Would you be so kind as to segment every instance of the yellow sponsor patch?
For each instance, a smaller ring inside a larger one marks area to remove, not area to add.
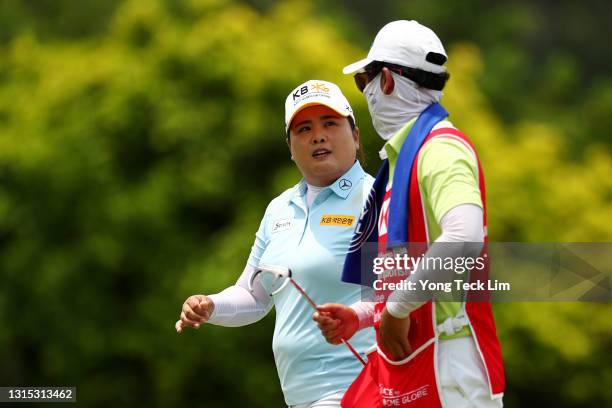
[[[320,222],[320,225],[325,226],[332,226],[351,227],[355,220],[355,216],[341,215],[323,215]]]

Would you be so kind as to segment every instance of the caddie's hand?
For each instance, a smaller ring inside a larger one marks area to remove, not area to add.
[[[409,356],[412,351],[408,339],[408,334],[410,326],[410,318],[397,318],[391,315],[385,307],[382,312],[379,329],[379,344],[389,357],[396,361],[401,360]]]
[[[182,333],[183,329],[187,327],[192,327],[197,329],[208,320],[214,309],[214,304],[211,299],[204,295],[193,295],[188,297],[183,304],[179,320],[175,324],[176,333]]]
[[[343,338],[347,340],[351,338],[359,328],[358,316],[354,310],[346,305],[328,303],[316,307],[318,311],[313,314],[313,319],[317,324],[327,342],[335,345],[340,344]]]

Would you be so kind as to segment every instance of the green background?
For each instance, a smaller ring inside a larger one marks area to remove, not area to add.
[[[476,142],[487,178],[490,239],[494,241],[552,242],[557,241],[612,241],[612,83],[608,33],[612,11],[605,1],[390,1],[347,1],[89,0],[1,0],[0,5],[0,273],[0,385],[76,385],[79,403],[90,406],[139,406],[272,407],[284,406],[270,348],[274,313],[253,326],[232,329],[209,326],[177,336],[173,328],[183,300],[192,293],[214,293],[234,282],[244,265],[267,202],[300,179],[283,141],[284,98],[294,86],[310,78],[338,82],[353,105],[367,154],[367,171],[375,174],[381,142],[372,129],[365,100],[340,68],[364,56],[379,27],[394,19],[415,19],[435,29],[447,47],[451,77],[443,101],[453,121]],[[550,303],[510,303],[494,305],[507,373],[506,406],[596,407],[612,405],[612,321],[608,304]]]

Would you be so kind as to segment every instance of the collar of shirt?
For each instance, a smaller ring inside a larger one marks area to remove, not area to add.
[[[387,141],[379,153],[382,159],[389,158],[389,182],[391,182],[395,168],[396,163],[398,155],[405,140],[410,130],[416,121],[417,118],[413,118],[397,132],[392,138]]]
[[[340,177],[330,185],[324,188],[318,195],[317,200],[324,200],[331,194],[335,194],[342,199],[346,199],[350,194],[353,189],[365,175],[365,173],[358,160],[356,160],[352,167]],[[302,179],[296,186],[293,193],[290,198],[290,201],[302,208],[305,204],[305,196],[307,189],[307,183]]]

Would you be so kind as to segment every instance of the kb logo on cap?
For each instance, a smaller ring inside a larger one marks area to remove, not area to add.
[[[324,84],[318,83],[314,83],[316,84],[311,85],[311,91],[322,93],[329,93],[330,89],[326,86]],[[308,86],[303,86],[295,91],[293,94],[293,99],[294,101],[299,98],[303,96],[309,92]]]

